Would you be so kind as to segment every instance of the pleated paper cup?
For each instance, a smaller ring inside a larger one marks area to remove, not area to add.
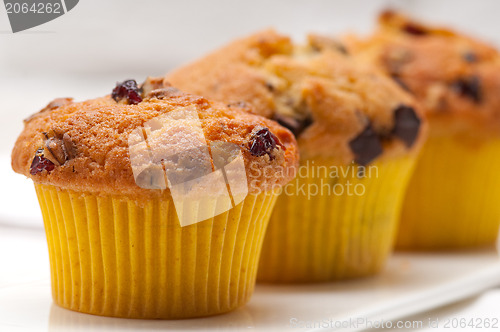
[[[410,182],[403,207],[401,225],[397,241],[397,248],[409,250],[418,249],[424,250],[470,248],[494,245],[496,241],[500,224],[500,173],[498,167],[500,163],[500,139],[480,140],[462,140],[452,136],[429,137],[423,148],[422,153]]]
[[[222,214],[192,225],[180,227],[171,197],[167,195],[141,202],[122,197],[102,196],[59,189],[49,185],[35,184],[45,226],[49,251],[53,300],[60,306],[75,311],[97,315],[130,318],[167,319],[198,317],[224,313],[241,306],[248,301],[254,289],[258,260],[265,231],[276,197],[276,193],[268,192],[248,195],[240,204]]]
[[[302,176],[300,170],[296,179],[284,188],[284,192],[278,199],[269,224],[259,265],[258,281],[276,283],[318,282],[369,276],[377,273],[384,265],[393,246],[403,195],[414,164],[415,156],[396,159],[386,158],[366,167],[364,177],[355,172],[346,171],[347,175],[332,176],[320,170],[334,165],[314,165],[308,161],[303,161],[302,167],[307,167],[307,176]],[[348,186],[352,191],[353,195],[348,194]],[[325,188],[318,193],[315,188]],[[338,168],[348,170],[347,166]],[[331,191],[327,191],[328,186],[332,187]]]

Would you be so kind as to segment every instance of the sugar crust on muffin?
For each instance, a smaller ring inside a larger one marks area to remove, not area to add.
[[[143,126],[147,121],[169,113],[180,108],[194,109],[198,114],[207,144],[214,142],[227,142],[239,147],[242,153],[250,191],[267,190],[285,184],[295,175],[298,159],[298,152],[295,139],[291,132],[273,121],[221,102],[214,102],[202,97],[184,93],[177,89],[163,82],[163,78],[148,78],[140,88],[140,102],[135,103],[133,99],[120,98],[119,92],[103,97],[82,102],[75,102],[69,98],[56,99],[43,109],[25,120],[25,128],[19,136],[12,152],[12,166],[15,171],[33,179],[37,183],[56,185],[60,188],[97,193],[148,197],[161,194],[161,190],[144,189],[137,186],[131,167],[128,138],[133,131]],[[197,159],[196,155],[188,151],[187,159]],[[266,172],[253,172],[264,168]]]

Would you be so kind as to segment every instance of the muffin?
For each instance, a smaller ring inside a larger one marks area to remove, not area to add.
[[[73,102],[70,98],[57,99],[25,121],[25,126],[14,147],[12,154],[12,169],[33,179],[43,215],[49,250],[53,299],[59,306],[84,313],[106,316],[155,319],[189,318],[224,313],[245,304],[253,292],[259,256],[266,227],[280,187],[293,178],[298,160],[296,141],[290,132],[275,122],[227,105],[184,93],[163,83],[163,79],[148,78],[141,87],[132,79],[118,84],[111,95],[83,102]],[[266,173],[252,174],[251,169],[266,169]]]
[[[496,240],[500,223],[500,178],[496,169],[500,147],[500,58],[497,50],[477,40],[444,28],[425,25],[398,13],[387,11],[380,16],[378,30],[371,36],[364,38],[353,36],[346,37],[346,42],[350,51],[365,61],[374,63],[390,75],[416,97],[421,102],[430,126],[429,135],[408,188],[402,212],[402,219],[397,241],[398,248],[413,250],[417,249],[428,250],[470,248],[493,245]]]
[[[193,93],[198,93],[220,100],[229,100],[249,106],[256,113],[275,120],[287,127],[295,134],[299,145],[301,160],[297,178],[285,187],[277,202],[265,240],[257,278],[262,282],[316,282],[367,276],[377,273],[383,266],[392,248],[403,194],[421,143],[425,126],[416,101],[389,77],[368,64],[352,59],[341,44],[331,38],[315,35],[309,36],[306,45],[295,44],[287,36],[268,30],[236,41],[195,62],[168,74],[166,79],[173,84]]]

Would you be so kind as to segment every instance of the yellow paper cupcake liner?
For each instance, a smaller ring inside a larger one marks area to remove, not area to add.
[[[245,304],[253,292],[262,241],[272,208],[276,199],[276,194],[270,192],[247,196],[240,204],[222,214],[192,225],[180,227],[172,199],[167,195],[138,204],[138,202],[120,197],[100,196],[57,189],[52,186],[36,184],[36,190],[44,219],[49,251],[53,300],[62,307],[81,312],[104,316],[167,319],[205,316],[226,312]]]
[[[365,169],[366,177],[359,177],[356,172],[343,176],[322,172],[318,175],[318,167],[309,161],[303,161],[301,170],[305,167],[307,176],[303,176],[300,171],[296,179],[286,186],[284,192],[278,199],[265,237],[261,259],[259,264],[258,281],[279,283],[296,282],[314,282],[353,278],[372,275],[382,268],[393,245],[403,194],[416,157],[408,157],[397,159],[380,160]],[[344,194],[339,190],[330,195],[326,189],[322,194],[312,195],[315,187],[326,187],[325,183],[345,189]],[[347,188],[350,182],[352,189],[361,186],[366,190],[362,195],[348,195]],[[339,170],[346,170],[348,166],[342,166]]]
[[[466,142],[453,136],[447,137],[430,137],[424,147],[410,182],[403,207],[401,224],[396,247],[403,249],[446,249],[475,247],[493,245],[496,241],[500,223],[500,173],[498,169],[500,162],[500,139],[477,142]]]

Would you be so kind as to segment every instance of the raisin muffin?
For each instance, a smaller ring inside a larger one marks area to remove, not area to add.
[[[422,140],[424,127],[419,109],[413,98],[388,77],[366,63],[357,62],[348,55],[344,47],[333,39],[311,35],[305,45],[295,44],[286,36],[270,30],[258,33],[234,42],[195,62],[166,75],[167,80],[187,91],[203,94],[219,100],[230,100],[276,121],[290,129],[298,140],[301,159],[297,179],[285,188],[276,205],[265,240],[257,279],[264,282],[312,282],[351,278],[371,275],[380,270],[392,248],[402,197]]]
[[[223,313],[243,305],[253,293],[259,256],[265,231],[279,188],[293,178],[298,162],[298,149],[293,135],[277,123],[234,107],[184,93],[163,83],[163,79],[148,79],[140,88],[133,79],[118,84],[111,95],[83,102],[74,102],[70,99],[57,99],[27,120],[12,152],[12,166],[15,171],[31,178],[34,182],[44,220],[50,256],[53,299],[58,305],[76,311],[104,316],[165,319],[197,317]],[[252,169],[266,169],[266,173],[252,173]]]
[[[371,36],[364,38],[353,36],[346,37],[346,42],[351,52],[369,62],[375,63],[420,100],[430,124],[429,136],[409,186],[403,208],[401,225],[397,242],[399,249],[445,249],[475,247],[495,244],[500,224],[500,178],[496,169],[500,148],[500,58],[497,50],[477,40],[444,28],[425,25],[398,13],[388,11],[380,15],[378,30]]]

